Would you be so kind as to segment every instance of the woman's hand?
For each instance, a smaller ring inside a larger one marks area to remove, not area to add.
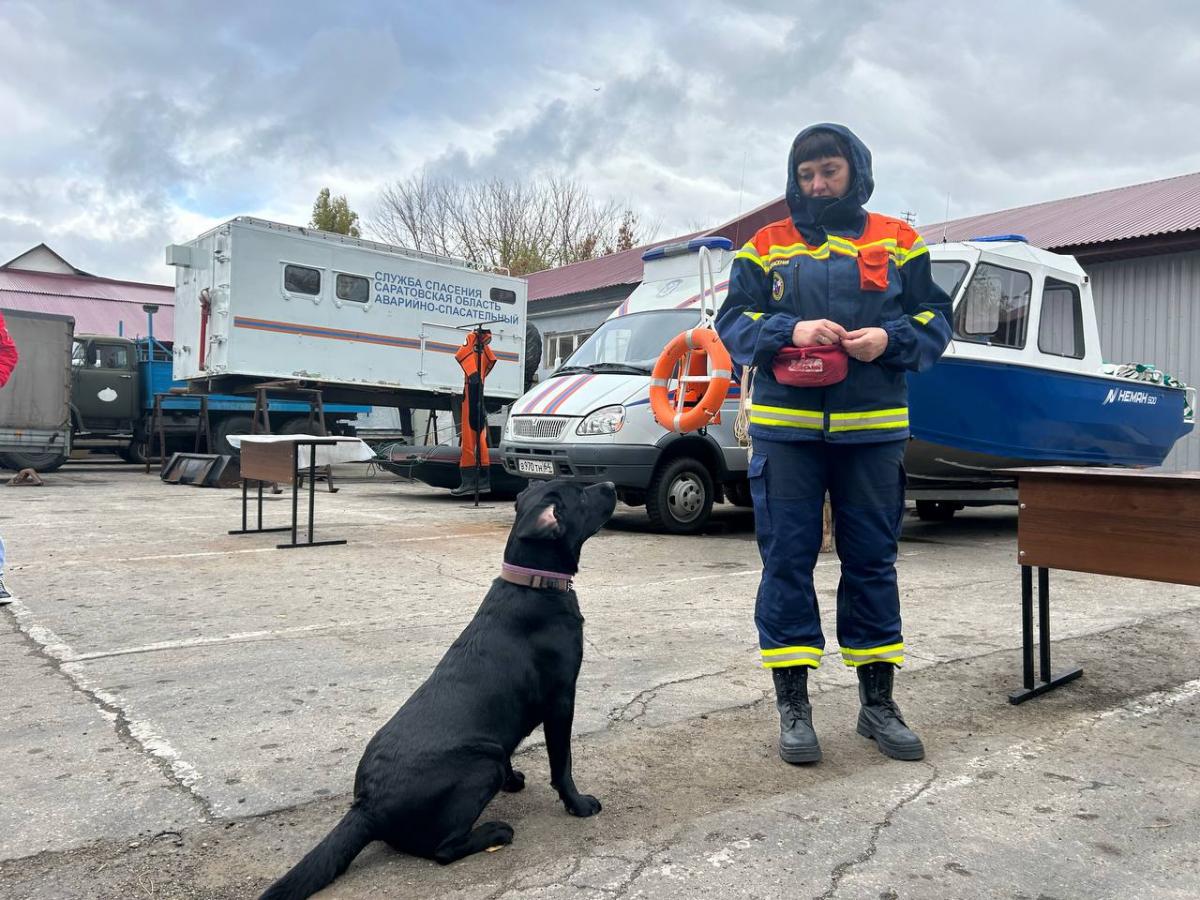
[[[792,333],[792,343],[796,346],[810,346],[818,344],[833,344],[843,341],[847,335],[846,331],[839,323],[826,319],[810,320],[797,322]]]
[[[842,348],[852,357],[863,362],[871,362],[878,358],[886,349],[888,342],[888,334],[883,328],[875,327],[868,327],[844,333],[842,340]]]

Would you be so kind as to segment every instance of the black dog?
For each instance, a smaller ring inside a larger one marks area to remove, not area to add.
[[[506,823],[494,821],[471,827],[498,790],[519,791],[525,776],[511,768],[511,753],[538,725],[543,723],[552,784],[570,814],[585,817],[601,811],[596,798],[579,793],[572,779],[570,745],[577,676],[582,662],[584,621],[569,577],[577,572],[581,547],[610,517],[617,501],[612,483],[585,487],[566,481],[534,482],[516,499],[516,519],[505,549],[503,567],[475,615],[429,677],[369,743],[357,768],[352,807],[330,834],[262,895],[262,900],[308,897],[336,879],[369,842],[380,839],[400,851],[446,864],[482,850],[512,842],[514,830]]]

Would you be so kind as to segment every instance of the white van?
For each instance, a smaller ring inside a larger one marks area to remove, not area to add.
[[[654,419],[649,402],[650,371],[666,345],[678,334],[700,323],[701,314],[700,248],[708,247],[717,289],[705,299],[709,307],[719,309],[727,292],[729,271],[734,254],[730,240],[713,236],[652,249],[645,253],[643,282],[556,372],[524,394],[511,408],[499,450],[507,472],[533,478],[566,477],[589,483],[613,481],[623,503],[645,506],[653,523],[662,530],[677,533],[697,532],[708,519],[714,501],[726,498],[739,505],[751,505],[745,473],[748,458],[732,432],[740,393],[736,384],[731,388],[718,422],[701,431],[681,435],[664,430]]]

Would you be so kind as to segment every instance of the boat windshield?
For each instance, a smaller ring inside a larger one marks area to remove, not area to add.
[[[667,344],[678,334],[697,325],[698,318],[696,310],[669,309],[643,312],[608,319],[571,355],[563,368],[600,372],[649,373]]]
[[[965,261],[957,260],[932,261],[931,270],[932,278],[937,285],[945,291],[953,302],[957,292],[969,267]]]

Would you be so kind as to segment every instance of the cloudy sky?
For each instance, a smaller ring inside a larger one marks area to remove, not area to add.
[[[318,189],[328,185],[369,221],[381,185],[422,170],[462,178],[544,172],[577,176],[596,196],[625,202],[660,224],[659,237],[722,221],[782,193],[787,147],[797,130],[815,121],[841,121],[854,128],[874,151],[877,188],[871,208],[893,214],[914,211],[920,224],[956,217],[1200,170],[1200,6],[1190,2],[843,3],[756,0],[571,4],[555,2],[225,2],[0,1],[0,263],[43,240],[84,270],[112,277],[170,283],[161,248],[241,213],[304,225]]]

